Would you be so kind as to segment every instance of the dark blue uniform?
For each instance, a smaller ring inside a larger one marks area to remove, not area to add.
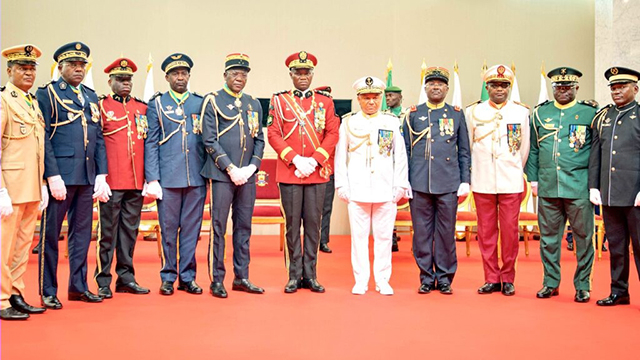
[[[206,192],[205,181],[200,174],[204,161],[204,147],[202,142],[200,113],[203,99],[199,94],[191,93],[179,103],[171,96],[169,91],[163,94],[158,93],[149,102],[147,112],[149,130],[145,144],[145,174],[147,182],[158,180],[162,188],[163,199],[157,201],[162,238],[162,259],[161,280],[173,283],[179,277],[181,283],[195,281],[196,269],[195,251],[201,228]]]
[[[82,293],[87,291],[87,254],[91,238],[93,187],[96,175],[108,173],[106,152],[102,133],[97,94],[93,90],[81,84],[78,89],[74,89],[65,81],[61,79],[39,88],[36,94],[45,122],[45,178],[60,175],[65,184],[67,192],[66,200],[60,201],[50,196],[49,204],[42,219],[43,246],[39,256],[40,276],[40,295],[45,296],[57,296],[58,240],[65,215],[68,216],[68,242],[70,273],[69,280],[69,293]]]
[[[261,123],[262,109],[259,101],[244,93],[238,100],[224,89],[206,96],[203,110],[203,136],[205,148],[208,155],[201,175],[210,179],[212,205],[211,209],[212,229],[212,240],[209,245],[209,273],[211,282],[222,283],[226,273],[224,264],[225,242],[225,235],[230,207],[233,206],[233,254],[234,274],[237,279],[248,279],[250,257],[249,244],[251,233],[251,221],[256,195],[255,173],[244,185],[236,186],[232,181],[226,170],[231,165],[241,168],[253,164],[259,170],[265,146]]]
[[[458,199],[457,191],[461,183],[469,183],[471,159],[468,134],[464,114],[459,108],[444,104],[430,108],[426,103],[410,109],[410,113],[403,126],[403,131],[409,167],[409,179],[413,193],[410,205],[414,231],[413,238],[413,252],[420,271],[421,284],[433,286],[436,280],[440,284],[451,284],[457,268],[457,261],[455,243],[455,228]]]

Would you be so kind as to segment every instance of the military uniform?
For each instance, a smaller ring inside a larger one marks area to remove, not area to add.
[[[204,97],[196,93],[187,92],[183,94],[178,94],[170,90],[163,94],[157,93],[150,99],[147,110],[148,131],[145,143],[145,174],[147,182],[158,181],[162,189],[162,199],[157,199],[158,213],[162,236],[161,256],[162,260],[160,275],[163,282],[173,283],[179,278],[181,284],[190,283],[196,279],[196,263],[195,252],[201,229],[206,193],[205,179],[200,175],[204,162],[204,147],[201,134],[201,110]],[[175,54],[168,57],[162,67],[166,74],[177,67],[186,67],[190,69],[193,63],[185,54]]]
[[[278,156],[276,172],[276,180],[279,184],[282,206],[285,215],[286,231],[286,257],[288,261],[289,279],[297,281],[302,278],[306,280],[315,280],[317,276],[316,271],[317,257],[321,226],[322,209],[326,184],[333,170],[328,162],[338,140],[339,120],[335,114],[333,101],[328,92],[308,89],[304,92],[294,89],[273,94],[269,111],[268,130],[268,139]],[[288,68],[313,68],[317,62],[316,57],[303,51],[288,57],[285,62]],[[300,176],[300,171],[294,162],[301,158],[306,162],[316,161],[318,167],[307,177]],[[300,229],[304,222],[304,251],[302,247]]]
[[[461,183],[469,184],[471,163],[468,134],[464,114],[459,107],[443,103],[435,105],[428,102],[411,108],[403,129],[409,168],[409,180],[413,194],[410,204],[410,208],[413,225],[413,252],[420,271],[421,284],[433,287],[436,280],[439,285],[451,285],[457,268],[455,237],[455,228],[458,199],[457,192]],[[447,69],[433,68],[428,71],[425,80],[437,79],[448,83],[449,75]]]
[[[70,273],[68,290],[70,300],[80,300],[77,295],[87,293],[87,254],[91,239],[94,185],[100,175],[105,176],[108,172],[106,151],[102,131],[98,97],[93,90],[83,85],[75,88],[62,78],[39,88],[36,94],[42,111],[45,123],[45,179],[60,176],[66,188],[66,200],[51,198],[42,218],[41,233],[43,240],[43,245],[39,255],[40,292],[43,297],[55,297],[57,293],[58,240],[65,215],[68,215],[68,240]],[[65,61],[87,61],[90,49],[80,42],[63,45],[53,56],[58,63]],[[99,301],[93,297],[92,302]]]
[[[22,90],[9,81],[1,90],[1,105],[0,115],[2,142],[2,150],[1,165],[2,173],[0,189],[7,194],[10,199],[6,205],[12,210],[12,215],[2,216],[1,225],[2,232],[1,243],[1,295],[0,302],[2,319],[28,318],[29,311],[13,303],[17,296],[21,298],[25,290],[24,276],[28,262],[29,247],[32,243],[37,217],[42,205],[48,201],[48,195],[43,187],[44,163],[44,124],[41,112],[35,96]],[[21,45],[3,50],[2,54],[11,63],[22,65],[36,65],[36,59],[41,55],[40,49],[32,45]]]
[[[144,143],[148,129],[146,113],[147,109],[146,103],[128,95],[124,97],[114,93],[100,97],[99,104],[101,113],[103,133],[107,155],[109,176],[107,180],[112,191],[112,197],[107,203],[99,204],[100,226],[100,235],[96,244],[98,255],[94,278],[100,290],[110,293],[109,287],[112,279],[111,268],[115,251],[117,260],[115,270],[117,274],[116,291],[121,291],[128,285],[136,282],[133,257],[143,202],[142,192],[144,183]],[[114,76],[132,76],[138,67],[130,59],[118,58],[104,70],[115,81]]]
[[[531,117],[531,148],[526,166],[527,179],[538,188],[538,221],[541,233],[540,244],[541,257],[544,269],[543,286],[556,290],[560,284],[560,261],[563,235],[568,217],[575,238],[577,261],[574,284],[576,290],[590,291],[592,270],[594,258],[593,233],[594,229],[594,209],[589,200],[587,183],[589,155],[592,139],[590,125],[596,111],[597,103],[574,100],[564,105],[554,101],[548,101],[536,107]],[[575,84],[582,73],[567,67],[551,70],[548,75],[554,84],[559,86]]]
[[[598,305],[629,304],[628,282],[630,269],[629,260],[629,244],[631,239],[636,267],[640,276],[640,164],[640,105],[633,100],[622,107],[608,105],[597,113],[592,124],[593,132],[593,139],[589,163],[589,188],[600,192],[607,238],[610,245],[611,297],[598,301]],[[632,86],[636,85],[640,73],[630,69],[615,67],[608,69],[605,75],[612,86],[618,83],[628,83]]]
[[[262,109],[258,100],[245,93],[236,94],[225,84],[223,88],[206,96],[202,112],[204,145],[208,155],[201,174],[210,181],[212,234],[209,246],[209,275],[212,283],[223,283],[226,272],[224,263],[225,245],[225,236],[230,208],[233,204],[233,254],[234,274],[236,279],[248,279],[249,275],[251,222],[256,196],[255,173],[260,167],[265,145],[261,124]],[[225,71],[236,68],[249,70],[249,57],[243,54],[229,54]],[[236,186],[229,174],[234,167],[241,169],[251,165],[254,172],[248,176],[244,184]]]
[[[363,294],[367,289],[370,276],[369,255],[369,234],[372,226],[374,239],[374,260],[373,271],[377,290],[386,295],[393,295],[393,290],[389,285],[392,267],[391,260],[392,235],[397,209],[397,194],[409,188],[407,173],[407,158],[398,118],[392,115],[376,113],[368,116],[361,111],[354,114],[346,115],[340,127],[340,136],[336,151],[336,188],[340,194],[347,194],[352,246],[352,264],[355,281],[353,294]],[[381,80],[369,76],[354,82],[354,89],[360,94],[381,94],[384,89],[384,85]]]
[[[508,100],[499,105],[489,100],[470,105],[465,112],[470,142],[472,163],[471,184],[478,215],[478,239],[483,261],[485,280],[487,284],[497,284],[506,283],[512,286],[515,279],[515,264],[518,252],[518,224],[521,196],[524,189],[523,176],[523,169],[529,153],[529,109],[524,105]],[[485,82],[500,81],[512,83],[514,74],[504,64],[489,68],[485,74]],[[499,233],[502,247],[502,268],[498,265],[497,247]]]

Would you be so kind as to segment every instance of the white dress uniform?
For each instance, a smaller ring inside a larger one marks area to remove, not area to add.
[[[391,255],[392,237],[397,208],[393,200],[397,190],[409,188],[407,159],[399,119],[392,115],[378,113],[369,116],[361,112],[345,116],[340,128],[339,139],[335,156],[335,185],[339,192],[341,188],[348,191],[349,197],[348,211],[350,219],[352,246],[352,264],[356,285],[353,293],[365,293],[370,276],[369,251],[369,234],[372,226],[374,238],[374,278],[378,288],[388,287],[389,280],[391,275]],[[356,292],[355,288],[361,288],[362,292]]]
[[[466,111],[466,118],[472,155],[471,190],[474,192],[490,194],[500,194],[519,193],[524,190],[523,179],[523,169],[529,153],[530,143],[529,110],[526,106],[509,100],[499,109],[489,100],[468,107]]]

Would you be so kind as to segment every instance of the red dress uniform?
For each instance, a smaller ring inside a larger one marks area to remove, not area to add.
[[[333,171],[331,158],[338,140],[338,132],[340,121],[335,112],[333,100],[327,91],[316,89],[303,93],[298,90],[287,91],[274,94],[269,111],[268,136],[269,142],[276,152],[280,160],[277,164],[277,172],[276,179],[277,183],[296,184],[307,184],[326,183]],[[318,163],[321,169],[312,173],[309,177],[302,179],[295,175],[296,168],[291,161],[297,155],[314,158]]]
[[[146,137],[147,125],[146,113],[147,104],[138,99],[130,96],[125,99],[115,94],[105,96],[99,102],[103,120],[102,126],[108,161],[108,173],[107,182],[112,190],[142,190],[144,182],[144,138]]]

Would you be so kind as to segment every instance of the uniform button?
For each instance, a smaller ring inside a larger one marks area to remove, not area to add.
[[[374,170],[372,170],[371,172],[373,175],[374,171]]]
[[[303,148],[306,148],[306,145],[303,145]]]
[[[189,152],[189,149],[187,149],[187,152]]]
[[[431,156],[432,161],[434,158],[434,156]]]
[[[431,142],[435,142],[435,139],[431,139]]]
[[[86,160],[89,161],[89,157],[86,157]]]
[[[432,125],[434,124],[429,124],[430,127],[434,126]]]
[[[612,172],[615,171],[615,167],[612,167],[611,170]]]
[[[563,126],[561,125],[558,127],[561,129],[563,129]]]
[[[614,140],[617,140],[618,138],[618,137],[616,134],[614,137]]]
[[[562,139],[558,139],[559,144],[560,143]]]
[[[450,161],[450,158],[446,158],[446,161]]]
[[[557,170],[561,170],[561,167],[559,166],[558,165]]]
[[[556,155],[559,156],[562,154],[558,152]]]
[[[564,116],[564,112],[561,112],[561,116]]]
[[[132,153],[133,156],[135,156],[135,153]],[[188,151],[187,150],[187,152],[188,152]]]
[[[245,138],[246,138],[246,135],[242,136]]]
[[[622,123],[622,121],[618,121],[618,125],[621,125]]]
[[[450,142],[449,138],[448,140],[446,140],[447,143],[451,143]]]
[[[135,143],[136,142],[132,141],[132,145],[135,145]]]
[[[248,150],[245,148],[247,147],[243,148],[244,151]]]
[[[612,150],[612,154],[615,155],[616,153],[615,149],[613,152]]]

